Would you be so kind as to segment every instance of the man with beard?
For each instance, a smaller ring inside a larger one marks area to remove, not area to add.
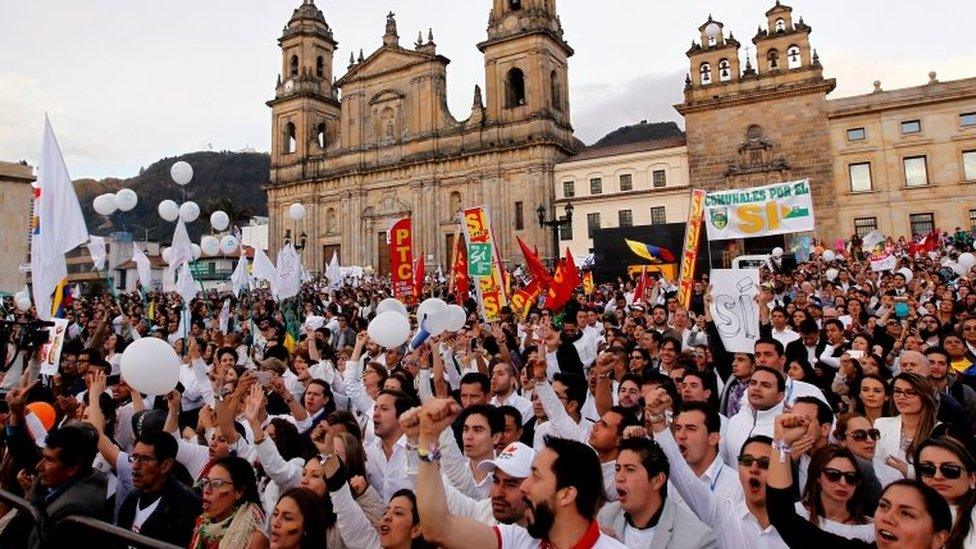
[[[646,438],[630,438],[622,441],[615,476],[615,490],[619,495],[619,499],[604,506],[598,515],[598,520],[603,528],[613,533],[629,547],[636,549],[665,548],[716,548],[717,544],[712,531],[684,508],[675,503],[673,497],[669,498],[666,489],[669,473],[669,462],[658,444]]]
[[[490,382],[492,397],[489,404],[498,407],[505,405],[514,406],[521,414],[520,427],[532,417],[532,405],[530,401],[517,393],[517,374],[513,366],[506,362],[498,362],[492,368],[492,373]]]
[[[167,433],[157,431],[144,434],[137,438],[128,459],[131,463],[133,491],[126,499],[120,509],[117,525],[148,537],[183,547],[189,543],[192,536],[195,521],[201,510],[201,503],[196,494],[173,477],[178,445],[175,439]]]
[[[618,492],[613,488],[616,471],[616,462],[624,430],[629,426],[638,425],[637,421],[625,408],[614,406],[604,413],[600,420],[595,423],[589,435],[588,444],[596,451],[600,461],[603,474],[605,494],[607,501],[616,501]]]
[[[767,512],[765,492],[767,471],[771,459],[778,459],[772,452],[770,436],[754,435],[746,439],[737,453],[737,465],[738,479],[744,498],[737,501],[721,498],[704,484],[684,459],[668,425],[664,412],[672,407],[672,399],[662,387],[647,395],[646,415],[655,419],[650,423],[654,438],[660,445],[670,463],[670,481],[687,505],[714,533],[721,549],[755,548],[760,549],[783,549],[787,547],[774,527],[770,525]],[[647,434],[644,428],[636,428],[636,432],[628,432],[626,436],[642,436]]]
[[[547,437],[544,449],[535,456],[528,477],[521,483],[520,490],[526,507],[525,526],[510,524],[489,525],[450,514],[441,484],[434,482],[417,482],[417,503],[423,535],[426,541],[447,549],[468,549],[474,547],[522,548],[557,547],[573,547],[601,549],[624,549],[624,545],[602,533],[595,518],[603,489],[599,461],[593,450],[580,442]],[[425,480],[439,475],[436,464],[441,456],[436,443],[440,433],[451,424],[460,412],[458,405],[450,399],[429,400],[421,410],[418,453],[420,474]]]
[[[682,337],[681,333],[668,325],[668,313],[667,309],[664,305],[659,304],[652,306],[651,315],[652,329],[660,334],[663,339],[673,339],[679,342],[679,351],[680,349],[680,342]]]

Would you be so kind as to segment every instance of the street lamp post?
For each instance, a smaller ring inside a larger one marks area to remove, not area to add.
[[[295,250],[300,253],[305,249],[307,242],[307,235],[303,230],[299,236],[299,242],[294,244]],[[286,229],[284,240],[285,244],[291,243],[292,234],[291,229]]]
[[[546,220],[546,208],[540,204],[536,211],[538,218],[540,228],[550,227],[552,231],[552,248],[553,252],[552,263],[553,268],[556,264],[560,255],[559,250],[559,236],[560,229],[564,226],[571,226],[573,217],[573,205],[567,201],[565,208],[565,215],[561,217],[554,216],[552,220]]]

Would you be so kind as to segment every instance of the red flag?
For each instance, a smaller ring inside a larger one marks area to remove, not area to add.
[[[925,237],[924,244],[924,251],[929,252],[933,251],[937,249],[939,244],[939,234],[938,229],[934,229]]]
[[[462,303],[468,299],[470,289],[467,258],[464,240],[458,234],[455,239],[455,243],[452,260],[449,287],[449,291],[455,295],[457,303]]]
[[[641,276],[636,287],[635,288],[634,293],[633,304],[639,304],[644,300],[644,296],[648,288],[647,279],[647,266],[643,266]]]
[[[527,268],[532,279],[540,284],[543,289],[548,288],[552,282],[552,278],[543,264],[537,253],[532,251],[518,236],[517,238],[518,243],[525,259]]]
[[[421,301],[423,294],[425,274],[425,262],[423,257],[423,253],[418,253],[415,261],[413,271],[414,281],[414,295],[417,296],[417,302]]]
[[[575,289],[581,282],[579,271],[568,248],[567,247],[566,257],[559,263],[549,289],[545,305],[545,308],[551,311],[556,312],[560,311],[570,300]]]
[[[533,279],[528,285],[515,291],[510,302],[511,308],[517,319],[524,321],[527,316],[530,309],[535,301],[542,292],[541,286]]]

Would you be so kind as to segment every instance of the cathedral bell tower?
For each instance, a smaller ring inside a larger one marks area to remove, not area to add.
[[[477,45],[485,60],[487,108],[486,115],[488,123],[508,123],[547,117],[568,128],[570,124],[567,60],[574,52],[563,38],[563,31],[556,9],[556,0],[494,0],[487,28],[488,39]]]
[[[333,57],[337,44],[321,10],[314,4],[314,0],[303,0],[286,25],[278,42],[282,52],[282,63],[275,90],[275,98],[266,103],[272,108],[272,168],[296,164],[321,153],[337,141],[340,115],[340,104],[333,83]]]

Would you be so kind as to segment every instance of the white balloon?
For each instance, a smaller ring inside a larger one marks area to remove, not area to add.
[[[945,266],[950,265],[952,262],[950,258],[948,257],[942,257],[940,261],[940,265]]]
[[[837,277],[839,273],[839,271],[835,268],[830,268],[825,271],[825,275],[828,281],[834,281]]]
[[[777,259],[782,257],[784,252],[784,250],[780,247],[774,247],[771,252],[772,257]]]
[[[410,326],[409,321],[406,317],[395,311],[387,311],[378,315],[369,323],[367,331],[369,337],[379,345],[385,348],[395,348],[404,344],[410,336]]]
[[[376,313],[380,314],[384,312],[391,311],[397,312],[405,317],[408,317],[408,312],[405,305],[397,299],[390,297],[382,300],[376,307]]]
[[[455,332],[461,330],[465,325],[467,321],[467,311],[461,306],[456,304],[448,305],[447,315],[450,320],[447,326],[447,331]]]
[[[193,174],[192,166],[188,162],[182,161],[178,161],[172,165],[170,173],[172,178],[175,183],[181,186],[185,186],[192,180]]]
[[[228,227],[229,223],[229,216],[224,212],[219,210],[212,213],[210,217],[210,221],[211,225],[215,230],[219,231],[223,231]]]
[[[446,305],[442,310],[433,312],[429,318],[427,327],[428,331],[432,336],[436,336],[446,331],[452,322],[451,312]]]
[[[15,304],[18,310],[25,312],[29,310],[31,306],[31,300],[30,296],[23,292],[18,292],[15,296]]]
[[[162,201],[158,206],[158,212],[161,218],[168,222],[174,222],[180,216],[180,210],[175,201],[168,199]]]
[[[200,258],[202,254],[202,249],[200,245],[193,243],[191,245],[193,257],[193,260],[196,260]]]
[[[976,255],[969,252],[965,252],[960,254],[958,258],[958,263],[964,266],[968,270],[974,265],[976,265]]]
[[[830,262],[835,260],[836,259],[836,255],[833,251],[829,250],[827,250],[823,252],[822,257],[824,261]]]
[[[220,243],[216,237],[209,235],[205,235],[201,240],[200,247],[203,253],[208,256],[216,256],[220,251]]]
[[[179,217],[186,223],[190,223],[198,219],[200,212],[199,206],[194,201],[188,201],[179,206]]]
[[[902,267],[902,268],[897,271],[897,272],[901,273],[905,277],[906,283],[911,282],[913,278],[913,274],[912,270],[907,267]]]
[[[236,237],[232,235],[225,235],[220,242],[220,248],[224,255],[231,255],[235,253],[239,247],[239,243]]]
[[[953,262],[949,265],[955,273],[960,276],[964,275],[967,271],[966,267],[958,263]]]
[[[154,337],[142,337],[128,345],[122,355],[120,367],[122,376],[128,385],[141,393],[155,395],[165,395],[174,389],[178,383],[180,371],[180,360],[172,346],[165,341]]]
[[[161,256],[163,261],[168,265],[171,263],[173,253],[172,248],[167,248],[162,251]]]
[[[115,212],[118,208],[114,194],[103,194],[96,197],[93,201],[93,208],[99,215],[108,216]]]
[[[136,205],[138,201],[138,197],[134,190],[123,188],[118,191],[115,195],[117,204],[119,209],[124,212],[131,211]]]
[[[305,206],[299,203],[293,203],[289,208],[289,218],[295,221],[303,220],[306,216],[306,210]]]
[[[425,318],[430,321],[439,316],[446,316],[447,312],[447,303],[438,298],[428,298],[419,305],[417,311],[417,317],[418,325],[423,325]],[[441,325],[435,325],[435,323],[429,322],[426,326],[428,332],[435,336],[433,330]]]

